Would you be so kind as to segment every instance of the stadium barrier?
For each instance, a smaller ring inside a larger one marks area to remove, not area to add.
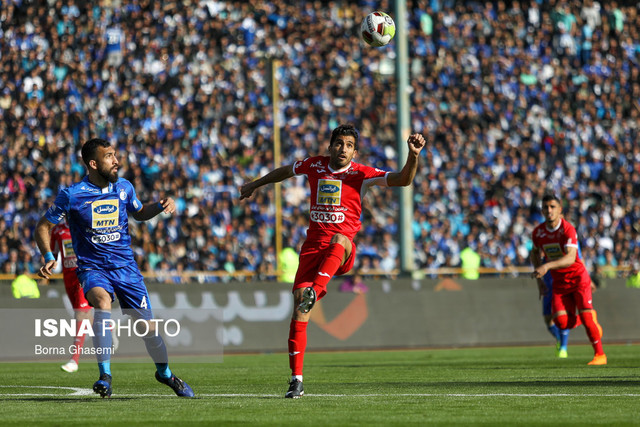
[[[397,279],[367,280],[368,292],[363,294],[345,293],[338,291],[341,278],[330,282],[328,295],[314,307],[309,328],[309,350],[339,349],[426,348],[472,346],[525,345],[551,344],[551,339],[544,325],[535,280],[523,277],[472,280],[452,279]],[[293,307],[290,284],[263,282],[194,283],[183,285],[149,283],[150,301],[154,310],[191,310],[200,319],[197,328],[218,328],[213,335],[223,344],[225,353],[250,352],[278,352],[286,350],[288,328]],[[594,295],[594,303],[604,330],[604,342],[640,342],[640,290],[625,287],[625,279],[608,279],[606,288],[598,290]],[[65,292],[61,281],[41,288],[42,298],[16,300],[11,297],[10,286],[0,286],[0,308],[61,308],[65,306]],[[570,343],[588,343],[585,331],[581,327],[571,334]],[[215,322],[212,312],[222,312],[222,322]]]
[[[146,279],[164,281],[170,281],[166,278],[178,277],[182,279],[191,279],[196,282],[203,283],[213,281],[250,281],[273,280],[281,275],[281,271],[266,275],[259,274],[254,271],[244,270],[229,272],[223,270],[215,271],[181,271],[171,270],[161,271],[156,270],[141,272]],[[490,267],[480,267],[476,269],[481,278],[486,276],[497,277],[529,277],[533,269],[529,266],[510,266],[499,269]],[[426,278],[460,277],[466,270],[459,267],[420,268],[414,272],[412,276],[419,279]],[[606,276],[625,277],[636,271],[630,266],[600,266],[600,273]],[[360,275],[366,278],[376,279],[383,278],[392,278],[401,276],[401,271],[397,269],[387,270],[372,269],[365,272],[359,271]],[[0,283],[13,280],[16,275],[0,273]],[[42,284],[47,284],[36,273],[28,275],[33,279],[40,280]],[[51,276],[51,280],[62,279],[62,273],[55,273]],[[345,275],[354,274],[352,270]]]

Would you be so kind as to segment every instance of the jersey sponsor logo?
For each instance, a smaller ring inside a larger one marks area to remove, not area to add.
[[[92,207],[92,229],[102,229],[119,225],[119,206],[117,198],[116,200],[102,200],[93,202]]]
[[[111,205],[100,205],[93,208],[93,211],[98,214],[109,214],[115,212],[116,208],[115,206]]]
[[[314,210],[310,212],[310,220],[315,222],[326,223],[335,223],[333,224],[343,223],[345,219],[344,213],[340,212],[322,212]]]
[[[331,193],[335,193],[340,190],[339,189],[337,186],[328,184],[324,184],[326,185],[321,186],[320,191],[322,192]]]
[[[560,258],[564,255],[562,250],[559,244],[557,243],[549,243],[551,244],[547,244],[543,245],[543,250],[545,254],[546,257],[551,260]]]
[[[93,243],[100,244],[112,242],[120,240],[121,236],[121,233],[117,232],[113,233],[99,235],[95,235],[90,238]]]
[[[66,239],[62,241],[63,258],[74,258],[77,256],[76,255],[74,251],[72,241],[71,239]]]
[[[337,206],[341,204],[341,195],[342,181],[336,180],[320,179],[318,182],[318,187],[317,198],[316,202],[320,205],[324,205]]]
[[[75,257],[73,258],[65,258],[63,264],[64,268],[76,268],[77,266],[77,261]]]

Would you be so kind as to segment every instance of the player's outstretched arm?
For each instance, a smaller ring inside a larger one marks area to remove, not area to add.
[[[154,217],[163,212],[169,214],[174,213],[176,208],[175,201],[170,197],[159,200],[159,202],[152,202],[144,204],[142,208],[138,211],[131,215],[138,221],[146,221]]]
[[[293,165],[287,165],[275,169],[258,179],[244,184],[240,187],[240,200],[251,197],[255,190],[264,185],[279,182],[294,176]]]
[[[37,224],[35,231],[35,237],[38,248],[45,259],[43,266],[39,269],[38,274],[41,277],[47,279],[51,276],[53,271],[56,267],[57,263],[55,259],[46,259],[48,258],[46,254],[51,254],[51,231],[55,225],[44,217],[42,217]]]
[[[394,172],[387,175],[387,186],[407,186],[412,183],[417,171],[419,155],[421,151],[426,144],[424,137],[420,134],[416,133],[409,136],[407,142],[409,149],[407,160],[404,166],[400,172]]]

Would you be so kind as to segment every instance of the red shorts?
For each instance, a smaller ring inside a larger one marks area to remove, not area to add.
[[[81,286],[76,274],[75,271],[71,271],[63,273],[65,287],[67,295],[71,302],[72,306],[74,310],[89,311],[91,307],[85,297]]]
[[[585,274],[575,280],[574,283],[568,284],[564,283],[557,286],[554,280],[552,295],[552,312],[556,313],[560,311],[565,311],[570,314],[575,314],[577,310],[593,309],[591,285],[591,280],[589,274]]]
[[[316,276],[321,263],[323,260],[322,252],[328,248],[330,244],[329,241],[312,241],[314,242],[305,241],[301,249],[299,260],[299,264],[294,282],[293,290],[311,286]],[[353,267],[355,261],[356,245],[351,240],[352,248],[350,255],[343,265],[339,267],[334,276],[342,275],[350,271]]]

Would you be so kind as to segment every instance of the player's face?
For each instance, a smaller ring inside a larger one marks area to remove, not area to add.
[[[118,180],[118,171],[119,163],[116,156],[115,149],[112,147],[98,147],[97,166],[97,171],[99,175],[109,182],[114,183]]]
[[[561,206],[558,201],[554,200],[550,200],[543,203],[542,208],[542,213],[546,219],[546,223],[550,226],[556,226],[562,215],[562,210]]]
[[[330,165],[332,169],[341,169],[350,163],[354,157],[356,152],[355,147],[355,138],[350,135],[346,135],[342,136],[338,136],[330,146],[329,148],[330,158]]]

